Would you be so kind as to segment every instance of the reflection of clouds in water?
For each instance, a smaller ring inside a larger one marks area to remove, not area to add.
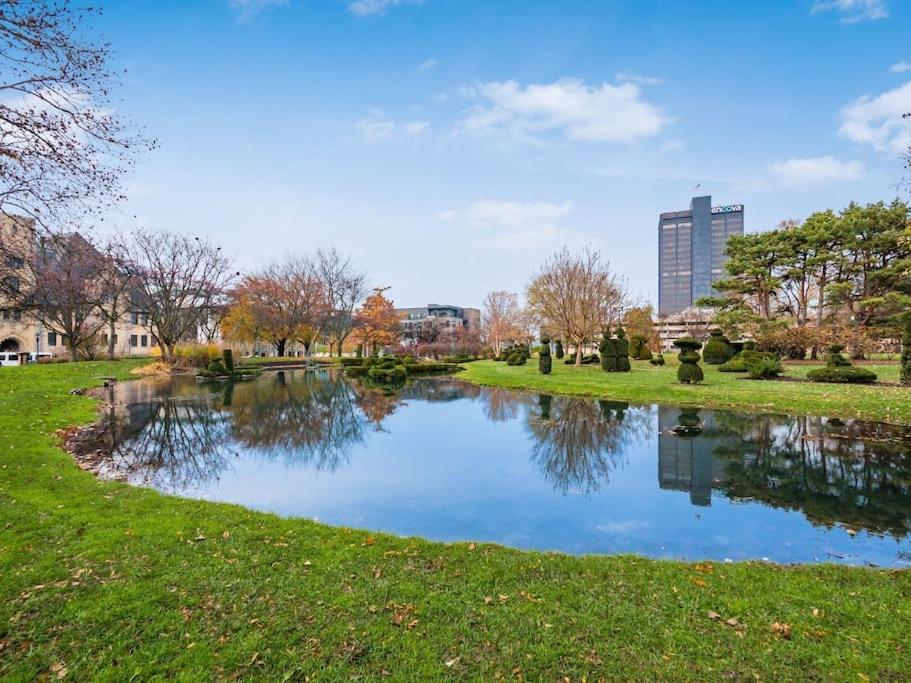
[[[595,528],[598,531],[614,535],[627,535],[636,534],[646,529],[650,526],[647,522],[639,520],[629,520],[617,522],[607,522],[596,525]]]

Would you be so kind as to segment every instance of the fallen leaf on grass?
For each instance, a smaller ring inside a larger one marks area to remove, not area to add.
[[[484,599],[484,603],[487,605],[489,605],[493,603],[493,598],[490,596],[485,596]]]
[[[710,610],[707,613],[707,617],[713,620],[717,620],[721,618],[721,615],[714,611]]]
[[[774,622],[771,626],[772,631],[781,637],[785,639],[790,639],[792,630],[790,625],[786,623]]]
[[[451,668],[453,666],[457,663],[458,663],[462,656],[458,656],[454,658],[446,661],[444,663],[447,668]]]
[[[62,679],[67,676],[68,670],[64,664],[58,662],[50,665],[50,671],[55,674],[58,679]]]

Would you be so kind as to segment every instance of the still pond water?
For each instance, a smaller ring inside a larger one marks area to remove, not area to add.
[[[250,383],[201,384],[185,379],[147,379],[117,385],[106,429],[114,451],[101,474],[182,496],[230,502],[282,515],[311,518],[327,523],[444,541],[465,540],[489,541],[526,549],[552,550],[578,554],[634,553],[652,557],[725,560],[766,559],[778,562],[831,562],[911,567],[911,429],[836,419],[701,410],[698,414],[673,407],[636,405],[477,387],[452,378],[424,378],[391,396],[342,379],[329,371],[268,372]],[[697,423],[703,428],[697,436],[677,436],[672,428]]]

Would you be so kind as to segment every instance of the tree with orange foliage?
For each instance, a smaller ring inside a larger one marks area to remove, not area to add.
[[[355,336],[358,341],[364,344],[365,349],[373,353],[377,353],[381,347],[395,344],[400,336],[400,320],[392,301],[383,295],[388,288],[374,288],[373,293],[366,298],[363,305],[357,312],[355,316],[356,323]]]

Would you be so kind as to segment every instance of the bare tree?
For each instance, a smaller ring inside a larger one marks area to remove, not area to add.
[[[105,321],[97,314],[103,298],[99,278],[104,266],[104,259],[91,243],[78,233],[49,234],[35,240],[31,231],[28,239],[21,240],[21,252],[15,252],[9,246],[4,250],[5,264],[13,264],[16,269],[5,269],[0,284],[4,297],[16,307],[29,313],[50,332],[59,334],[68,350],[70,361],[78,360],[80,349],[94,339]]]
[[[110,65],[111,49],[107,43],[92,42],[90,20],[100,10],[86,6],[77,7],[69,0],[0,0],[0,153],[0,211],[26,215],[36,220],[40,227],[64,226],[86,211],[100,212],[121,198],[120,181],[132,165],[137,151],[153,147],[119,115],[110,95],[116,76]]]
[[[328,311],[324,325],[324,331],[329,341],[330,356],[334,344],[337,348],[337,353],[341,357],[343,344],[354,329],[354,310],[367,295],[367,279],[365,274],[356,270],[351,263],[350,258],[342,256],[333,248],[327,251],[318,250],[316,254],[316,272],[322,287]]]
[[[516,337],[521,321],[522,312],[520,308],[516,294],[503,290],[488,292],[485,298],[482,311],[482,327],[488,343],[492,346],[495,355],[499,356],[502,342]]]
[[[101,252],[102,262],[98,274],[98,285],[100,289],[100,302],[97,312],[107,325],[107,357],[114,360],[116,351],[116,325],[128,311],[132,302],[131,295],[137,285],[133,267],[129,260],[123,237],[118,235],[108,239]]]
[[[599,252],[587,247],[574,254],[565,248],[548,259],[533,278],[527,289],[528,309],[549,332],[560,335],[576,349],[575,365],[581,365],[583,344],[594,340],[605,327],[620,319],[628,298],[625,282],[611,271],[608,263],[601,258]]]
[[[149,314],[152,331],[161,347],[164,359],[172,359],[175,345],[181,341],[195,337],[204,319],[232,284],[237,274],[232,268],[232,261],[223,254],[220,247],[200,238],[158,231],[152,232],[140,229],[133,233],[127,247],[130,261],[135,269],[138,297],[141,308]]]

